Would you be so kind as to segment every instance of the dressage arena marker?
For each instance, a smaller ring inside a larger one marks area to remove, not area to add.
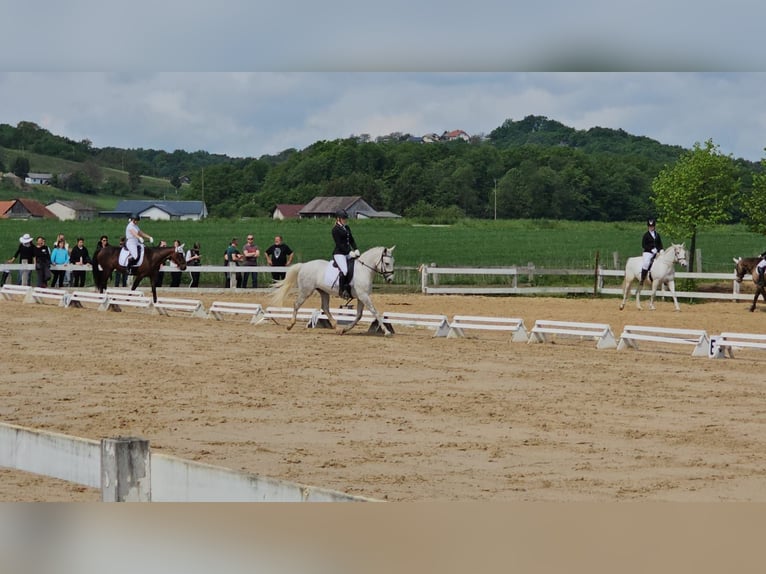
[[[513,332],[512,341],[517,342],[524,342],[528,340],[528,334],[522,318],[502,318],[475,316],[456,315],[450,324],[449,332],[447,336],[451,338],[456,337],[464,337],[464,329],[470,329],[504,331],[509,331]]]
[[[189,313],[191,317],[206,318],[208,317],[203,304],[200,300],[196,300],[180,298],[158,297],[157,302],[153,302],[153,307],[159,315],[170,316],[169,311],[173,311]]]
[[[20,297],[25,299],[32,288],[31,286],[9,284],[5,283],[0,289],[0,293],[4,299],[9,300],[13,300],[14,297]]]
[[[627,347],[638,349],[638,341],[645,341],[676,344],[686,344],[695,345],[691,356],[708,356],[710,349],[710,342],[707,333],[703,330],[697,330],[630,325],[625,325],[617,349],[621,350]]]
[[[279,307],[269,306],[259,317],[257,321],[254,320],[253,323],[258,324],[266,320],[271,320],[275,325],[280,325],[279,319],[291,320],[293,313],[293,307]],[[302,308],[297,311],[296,316],[296,321],[307,321],[307,326],[311,326],[311,322],[315,320],[320,311],[316,309],[306,308]]]
[[[36,287],[29,291],[24,300],[25,303],[35,303],[42,304],[44,299],[49,299],[57,301],[59,306],[66,307],[69,299],[69,294],[66,290],[60,289]]]
[[[725,358],[727,351],[730,358],[734,358],[733,351],[735,347],[739,349],[750,348],[766,350],[766,334],[753,334],[743,333],[725,332],[715,336],[711,336],[710,341],[710,352],[708,356],[711,358]]]
[[[527,342],[530,343],[545,342],[549,341],[549,335],[561,336],[570,336],[582,338],[590,338],[597,341],[596,348],[601,349],[615,348],[617,344],[613,333],[609,324],[569,322],[544,320],[537,320],[534,325]]]
[[[231,302],[227,302],[215,301],[211,306],[208,312],[208,318],[212,317],[219,321],[223,320],[223,314],[230,314],[234,315],[239,314],[252,315],[251,323],[256,324],[260,321],[263,314],[263,309],[260,304]]]

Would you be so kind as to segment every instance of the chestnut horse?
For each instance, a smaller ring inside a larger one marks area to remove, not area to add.
[[[759,295],[766,301],[766,287],[758,285],[758,274],[756,270],[756,266],[761,259],[760,257],[755,257],[743,258],[739,257],[733,259],[736,264],[735,271],[737,283],[741,283],[745,274],[751,274],[753,282],[755,286],[755,295],[749,311],[754,312]]]
[[[134,279],[130,290],[135,290],[143,278],[150,277],[153,300],[156,304],[157,299],[156,288],[157,279],[160,268],[167,259],[174,261],[182,271],[186,269],[186,261],[184,255],[176,251],[175,247],[143,247],[145,253],[141,265],[131,269]],[[94,258],[92,267],[96,287],[99,292],[104,292],[107,287],[108,280],[113,270],[117,269],[123,273],[127,273],[126,268],[118,263],[121,247],[115,246],[106,246],[99,251]]]

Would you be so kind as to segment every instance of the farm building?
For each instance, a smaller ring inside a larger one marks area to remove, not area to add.
[[[119,202],[114,211],[103,211],[98,214],[103,217],[126,218],[133,213],[138,213],[141,218],[156,220],[200,220],[207,217],[208,211],[204,202],[200,201],[162,201],[140,200],[125,200]]]

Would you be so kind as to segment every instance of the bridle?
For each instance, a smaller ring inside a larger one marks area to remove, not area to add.
[[[382,275],[384,279],[389,283],[394,274],[394,271],[386,271],[386,265],[384,261],[387,257],[389,260],[393,258],[393,256],[389,254],[387,249],[384,249],[380,257],[375,265],[371,266],[362,261],[361,258],[357,259],[358,263],[367,268],[378,274]]]

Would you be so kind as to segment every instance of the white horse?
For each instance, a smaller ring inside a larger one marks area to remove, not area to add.
[[[393,280],[394,266],[393,247],[388,248],[382,247],[374,247],[364,252],[356,259],[351,286],[351,295],[357,299],[357,313],[352,323],[344,328],[339,327],[329,309],[330,295],[338,292],[337,284],[338,270],[332,265],[332,261],[318,260],[295,264],[290,267],[284,279],[275,284],[276,291],[271,296],[272,303],[277,306],[283,306],[289,292],[297,285],[298,295],[293,305],[292,320],[287,327],[288,331],[295,325],[298,310],[305,301],[315,290],[319,292],[321,299],[321,308],[338,334],[342,334],[353,328],[361,319],[365,306],[372,312],[387,337],[393,333],[384,324],[383,318],[373,305],[370,296],[375,274],[381,274],[388,283]]]
[[[660,251],[655,258],[650,268],[649,275],[652,281],[652,287],[649,308],[655,311],[654,298],[657,290],[661,285],[665,285],[671,293],[676,311],[681,311],[675,293],[675,275],[674,264],[679,262],[682,266],[687,266],[685,244],[673,244],[669,249]],[[635,293],[637,309],[641,310],[640,298],[641,284],[640,278],[643,262],[643,258],[639,256],[627,259],[623,287],[623,299],[619,309],[624,309],[633,281],[638,280],[638,284]]]

